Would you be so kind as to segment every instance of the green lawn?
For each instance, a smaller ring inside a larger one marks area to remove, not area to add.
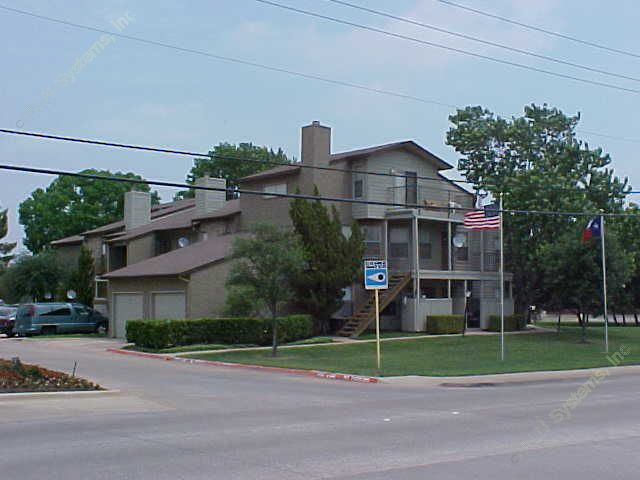
[[[427,334],[424,332],[411,332],[389,331],[381,331],[380,335],[382,339],[404,337],[423,336]],[[357,337],[356,340],[376,340],[376,335],[375,331],[366,331],[366,332]]]
[[[588,332],[589,344],[580,344],[580,328],[564,327],[561,333],[538,333],[505,335],[506,358],[504,362],[499,361],[499,336],[462,336],[391,341],[382,343],[383,366],[380,376],[411,375],[446,376],[586,368],[610,365],[603,352],[603,328],[591,327]],[[230,362],[309,369],[366,375],[378,375],[375,365],[375,342],[369,343],[353,343],[336,346],[321,346],[298,349],[281,350],[278,357],[274,359],[266,351],[252,351],[188,355],[189,357]],[[610,352],[614,353],[624,344],[630,351],[623,364],[640,364],[640,327],[618,327],[609,330]]]

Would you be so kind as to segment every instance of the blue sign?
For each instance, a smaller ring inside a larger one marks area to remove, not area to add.
[[[388,289],[388,274],[386,261],[382,260],[365,260],[364,265],[364,279],[365,289],[369,290],[384,289]]]

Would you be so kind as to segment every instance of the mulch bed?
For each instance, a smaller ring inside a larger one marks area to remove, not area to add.
[[[36,365],[23,364],[18,358],[10,360],[0,359],[0,393],[50,392],[73,391],[90,391],[103,390],[100,386],[84,379],[59,372],[46,369]]]

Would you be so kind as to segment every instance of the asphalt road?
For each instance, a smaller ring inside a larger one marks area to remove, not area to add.
[[[78,399],[0,400],[0,480],[147,479],[388,479],[634,479],[640,469],[639,443],[640,433],[640,374],[614,375],[604,380],[556,424],[549,414],[575,396],[585,379],[579,379],[488,387],[449,387],[402,384],[362,384],[163,361],[106,353],[107,341],[82,340],[0,340],[0,357],[20,356],[22,360],[70,372],[78,360],[78,374],[120,391],[121,395]]]

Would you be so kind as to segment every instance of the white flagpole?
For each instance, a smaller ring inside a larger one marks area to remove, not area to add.
[[[500,192],[500,287],[501,301],[500,305],[501,319],[501,361],[504,361],[505,354],[504,335],[504,264],[504,240],[503,217],[503,194]]]
[[[608,322],[607,299],[606,257],[605,250],[605,219],[604,215],[600,215],[601,232],[602,258],[603,280],[603,292],[604,314],[605,346],[605,353],[609,353],[608,330]]]

